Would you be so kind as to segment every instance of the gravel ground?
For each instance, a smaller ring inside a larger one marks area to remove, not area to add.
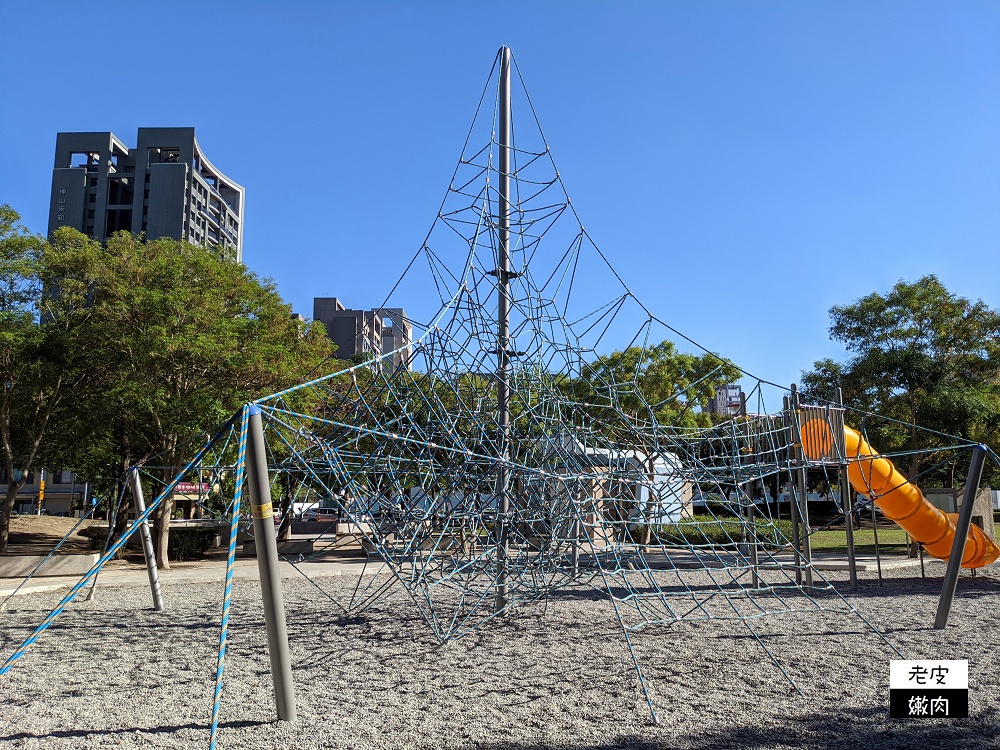
[[[740,622],[686,623],[644,630],[632,637],[663,723],[653,726],[610,601],[584,589],[560,593],[546,607],[526,607],[516,616],[440,648],[410,602],[398,594],[364,616],[343,619],[307,581],[284,582],[299,713],[294,724],[273,721],[273,702],[258,584],[243,580],[235,586],[220,748],[638,748],[957,748],[992,748],[1000,744],[997,617],[1000,613],[1000,570],[961,580],[951,625],[944,633],[931,629],[944,567],[933,563],[926,581],[913,568],[891,572],[882,588],[867,575],[853,601],[908,658],[969,658],[971,719],[907,722],[888,719],[888,647],[855,616],[824,612],[765,618],[753,624],[803,692],[799,697]],[[0,748],[206,748],[222,585],[186,584],[165,589],[169,611],[158,615],[150,609],[148,591],[137,587],[100,590],[95,601],[75,603],[0,684]],[[6,656],[60,596],[52,593],[19,597],[0,618],[1,651]],[[346,577],[322,581],[330,588],[351,586]]]

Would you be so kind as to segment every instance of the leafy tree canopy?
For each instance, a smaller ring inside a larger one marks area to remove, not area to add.
[[[574,400],[598,404],[611,403],[630,417],[640,422],[655,421],[662,425],[696,428],[711,425],[711,415],[700,410],[715,394],[715,388],[738,379],[741,375],[736,368],[715,354],[692,355],[678,352],[672,341],[666,340],[653,347],[632,347],[600,357],[585,366],[581,376],[567,384]]]
[[[20,222],[20,216],[8,205],[0,206],[0,444],[8,487],[0,511],[0,552],[6,550],[10,517],[17,495],[38,465],[43,442],[62,413],[70,408],[94,380],[95,354],[86,344],[88,332],[93,328],[92,294],[100,268],[101,247],[83,236],[58,232],[51,243],[29,232]]]
[[[70,228],[57,230],[50,242],[27,233],[7,208],[0,215],[0,377],[13,386],[0,390],[0,426],[8,462],[26,470],[41,463],[75,471],[107,490],[126,467],[156,456],[158,466],[184,466],[198,446],[187,443],[226,421],[247,402],[295,384],[323,363],[335,348],[321,324],[295,321],[273,285],[219,251],[165,238],[146,242],[123,231],[102,246]],[[172,502],[166,502],[156,517],[157,556],[165,567]],[[10,497],[3,518],[9,518]]]
[[[831,308],[830,338],[842,343],[850,355],[843,363],[828,359],[816,362],[812,370],[802,374],[806,395],[832,400],[835,387],[840,386],[847,406],[890,417],[900,423],[874,420],[867,427],[879,451],[933,449],[955,442],[911,425],[990,444],[1000,449],[998,426],[1000,419],[1000,314],[980,301],[973,302],[948,291],[936,276],[928,275],[911,284],[901,280],[886,294],[872,293],[850,304]],[[905,469],[911,478],[944,457],[932,452],[912,455]],[[936,475],[936,481],[953,482],[951,473]]]

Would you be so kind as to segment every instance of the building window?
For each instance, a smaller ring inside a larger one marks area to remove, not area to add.
[[[88,235],[93,235],[94,233],[94,226],[90,225],[92,226],[87,226],[86,229],[85,233]]]
[[[143,214],[142,214],[144,217],[148,215],[148,206],[144,206],[143,209]]]
[[[96,203],[96,194],[90,194],[89,198],[89,202],[92,203]]]
[[[145,182],[147,185],[150,181],[150,175],[151,174],[147,173],[145,175]]]
[[[90,181],[90,186],[92,187],[96,187],[97,185],[97,178],[91,178]]]
[[[88,211],[88,218],[90,219],[94,219],[95,217],[95,211],[96,210],[92,209]]]
[[[65,473],[61,471],[53,472],[52,484],[64,484],[63,477],[63,473]]]
[[[144,199],[148,199],[149,197],[149,191],[147,188],[144,192]]]

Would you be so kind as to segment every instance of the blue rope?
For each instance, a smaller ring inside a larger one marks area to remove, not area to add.
[[[131,536],[161,503],[164,499],[170,495],[183,476],[193,467],[197,465],[222,433],[221,429],[213,438],[174,479],[117,542],[110,546],[106,552],[49,614],[46,618],[20,645],[14,652],[0,667],[0,676],[6,674],[15,662],[22,657],[41,635],[64,610],[77,594],[103,567],[126,543]],[[231,423],[227,423],[223,429],[228,429]]]
[[[28,575],[15,589],[12,593],[8,595],[0,605],[0,612],[3,612],[9,602],[25,584],[29,582],[38,571],[49,559],[53,557],[68,539],[74,534],[84,521],[88,519],[96,508],[96,503],[85,513],[73,527],[55,546],[42,561],[40,561]]]
[[[247,435],[247,406],[241,412],[241,425],[239,439],[234,498],[232,508],[230,535],[225,582],[225,587],[215,682],[210,745],[210,750],[215,750],[217,741],[219,716],[221,706],[222,686],[228,638],[229,615],[231,599],[233,573],[242,495],[245,477],[245,458]]]

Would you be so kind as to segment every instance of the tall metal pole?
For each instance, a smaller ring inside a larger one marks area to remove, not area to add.
[[[498,157],[499,188],[498,209],[498,266],[496,273],[498,284],[498,330],[497,371],[498,421],[500,444],[500,457],[497,480],[497,491],[500,502],[500,532],[498,542],[498,583],[495,610],[500,612],[506,609],[509,603],[508,569],[509,547],[510,500],[508,491],[509,475],[507,464],[510,436],[509,387],[509,302],[510,262],[509,258],[510,216],[509,197],[510,193],[511,101],[510,71],[511,49],[505,46],[501,51],[498,127],[499,152]]]
[[[576,493],[576,502],[573,503],[574,507],[574,515],[571,530],[571,559],[573,574],[576,575],[579,571],[579,560],[580,548],[581,526],[580,515],[583,511],[583,504],[582,500],[583,492],[581,490]]]
[[[984,462],[988,449],[982,445],[977,445],[973,450],[972,459],[957,523],[953,546],[950,556],[934,625],[934,629],[944,629],[947,625],[971,526],[975,500],[981,480]]]
[[[748,483],[748,497],[749,503],[747,511],[747,525],[750,533],[748,542],[751,568],[753,588],[755,589],[760,587],[758,568],[758,543],[756,527],[756,515],[755,498],[757,483],[755,480]]]
[[[796,585],[802,585],[802,569],[800,541],[799,516],[793,477],[793,471],[791,466],[795,459],[794,443],[795,439],[795,418],[792,408],[792,401],[790,397],[786,396],[783,401],[786,422],[790,439],[789,455],[788,488],[790,517],[792,528],[792,540]]]
[[[813,583],[813,571],[811,549],[811,527],[809,517],[807,488],[806,459],[802,445],[801,426],[801,410],[800,395],[795,384],[791,384],[793,407],[793,415],[795,435],[794,447],[797,466],[797,482],[798,488],[797,495],[801,502],[799,513],[802,524],[801,538],[800,536],[805,568],[806,585],[811,587]]]
[[[37,504],[36,515],[41,515],[41,511],[44,501],[45,477],[45,470],[43,467],[40,471],[40,485],[39,492],[37,496]]]
[[[155,611],[163,611],[164,607],[158,577],[158,572],[151,534],[146,520],[142,520],[139,530]],[[141,518],[146,511],[138,468],[131,468],[128,473],[128,479],[132,494],[134,507],[137,518]]]
[[[749,543],[749,552],[752,574],[752,584],[754,589],[759,588],[758,561],[755,496],[756,492],[757,482],[751,479],[747,487],[747,497],[749,501],[746,514],[746,522],[744,526],[744,541]],[[746,394],[741,390],[740,395],[741,401],[740,414],[746,422],[747,430],[747,444],[752,456],[756,459],[756,440],[752,437],[747,412]],[[746,531],[749,531],[749,539],[747,539]]]
[[[252,514],[252,520],[263,602],[269,654],[278,720],[291,721],[297,719],[285,617],[276,544],[270,483],[260,407],[254,404],[249,407],[249,424],[246,457],[246,478]]]
[[[852,488],[850,484],[847,469],[846,456],[841,456],[841,462],[839,466],[839,481],[842,507],[845,515],[846,535],[849,570],[850,592],[857,592],[858,588],[854,539],[852,493]],[[842,390],[838,386],[835,391],[835,402],[838,407],[843,407]]]
[[[878,578],[880,588],[883,584],[883,580],[881,564],[879,541],[878,540],[877,525],[876,506],[873,500],[871,503],[871,511],[873,530],[873,534],[876,557]]]

